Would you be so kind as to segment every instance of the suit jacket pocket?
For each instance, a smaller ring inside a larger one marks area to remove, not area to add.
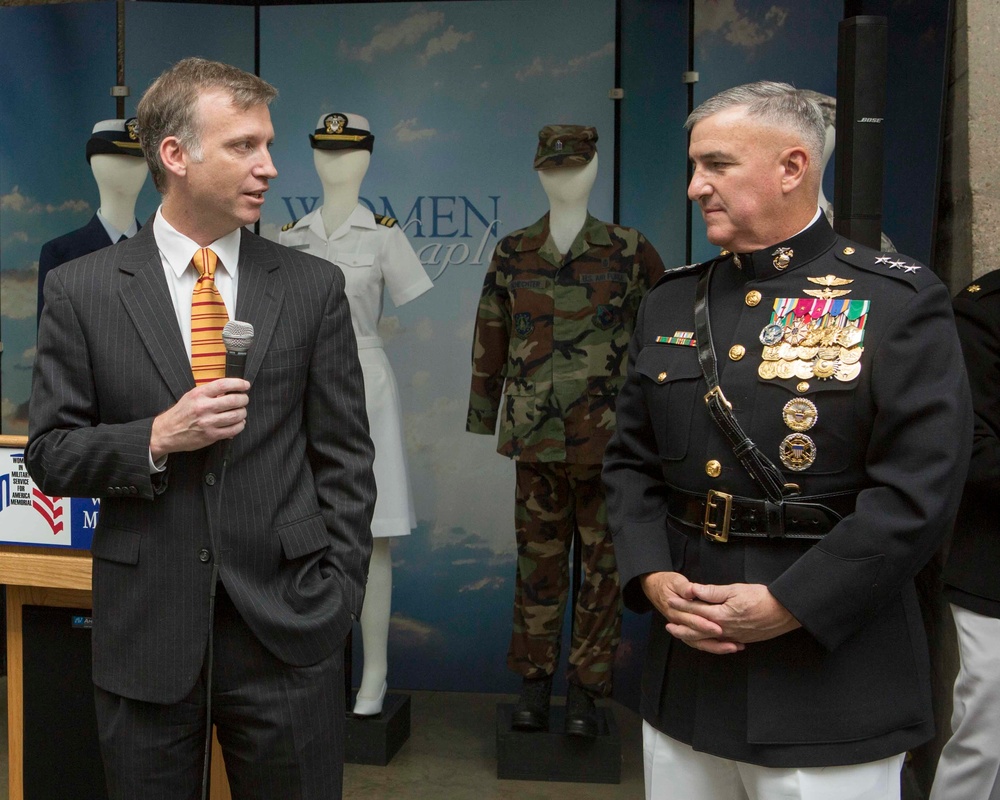
[[[327,549],[330,544],[330,537],[321,515],[317,513],[308,517],[292,522],[277,528],[277,533],[285,558],[289,560],[296,560]]]
[[[94,535],[91,547],[91,553],[96,558],[119,563],[134,565],[138,563],[139,557],[141,536],[138,532],[115,528],[106,528],[99,525]]]
[[[261,363],[261,370],[270,370],[302,366],[307,363],[309,347],[295,347],[297,348],[277,349],[270,349],[264,356]]]

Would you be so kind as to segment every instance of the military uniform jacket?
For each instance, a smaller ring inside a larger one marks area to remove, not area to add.
[[[761,500],[765,495],[740,464],[705,407],[706,386],[692,339],[696,283],[707,265],[669,272],[645,298],[631,343],[627,379],[618,400],[618,427],[603,464],[609,515],[625,603],[636,612],[651,609],[637,579],[649,572],[676,571],[699,583],[763,583],[804,627],[728,656],[705,654],[673,639],[664,630],[665,619],[654,611],[642,685],[641,715],[656,728],[705,752],[767,766],[802,767],[860,763],[898,754],[930,738],[933,728],[926,642],[913,577],[948,534],[958,503],[971,443],[971,403],[948,292],[930,270],[902,256],[881,254],[836,236],[824,218],[776,247],[740,256],[741,269],[730,255],[716,263],[708,298],[721,387],[748,436],[808,498],[837,509],[842,517],[820,541],[732,537],[726,544],[708,540],[698,524],[683,524],[666,511],[673,495],[718,491]],[[773,323],[788,346],[840,341],[836,355],[762,344],[766,327]],[[767,366],[776,355],[788,367]]]
[[[972,455],[966,484],[944,573],[945,592],[949,601],[978,613],[1000,618],[1000,577],[996,566],[1000,560],[1000,525],[997,514],[996,499],[1000,491],[1000,269],[983,276],[960,292],[954,302],[956,321],[969,375],[975,414]]]
[[[529,227],[512,233],[498,243],[485,278],[476,322],[467,431],[492,435],[500,418],[498,452],[515,460],[599,464],[615,424],[615,399],[623,380],[627,349],[640,299],[663,273],[662,261],[653,247],[637,230],[602,222],[590,215],[564,258],[549,236],[548,214]],[[501,412],[501,391],[506,399]]]

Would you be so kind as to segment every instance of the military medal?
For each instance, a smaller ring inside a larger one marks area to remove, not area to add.
[[[772,345],[763,347],[762,358],[766,361],[776,361],[781,359],[780,348]]]
[[[813,368],[814,376],[819,379],[824,380],[831,378],[837,370],[837,362],[819,359],[814,362]]]
[[[819,350],[814,346],[799,345],[798,350],[799,358],[809,360],[815,358]]]
[[[837,369],[834,376],[838,381],[845,382],[849,382],[857,378],[861,370],[861,363],[854,363],[852,364],[840,364]]]
[[[816,446],[812,439],[804,433],[797,432],[786,436],[779,445],[779,451],[780,459],[784,466],[793,471],[801,471],[806,469],[814,463],[816,456]]]
[[[765,380],[771,380],[775,378],[777,374],[776,368],[777,363],[783,363],[784,362],[762,361],[758,368],[758,375]]]
[[[776,369],[777,377],[784,379],[792,378],[795,374],[794,368],[791,362],[782,360],[783,361],[776,362]]]
[[[792,345],[798,345],[804,341],[809,331],[809,326],[804,320],[796,319],[790,326],[784,329],[784,339]]]
[[[798,360],[792,363],[795,377],[804,380],[814,377],[814,369],[813,362],[805,360]]]
[[[862,347],[844,348],[842,347],[840,351],[840,360],[843,364],[852,365],[858,363],[860,360],[864,350]]]
[[[776,323],[770,323],[763,328],[760,334],[759,339],[762,344],[766,346],[775,345],[782,341],[784,333],[784,327]]]
[[[794,398],[786,403],[782,411],[783,420],[788,427],[797,432],[804,432],[813,427],[818,418],[818,411],[816,405],[811,401],[805,398]]]
[[[860,343],[863,337],[863,333],[861,329],[853,325],[839,330],[837,337],[837,343],[844,347],[850,348]]]

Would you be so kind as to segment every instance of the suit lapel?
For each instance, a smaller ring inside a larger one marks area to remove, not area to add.
[[[121,255],[118,261],[118,269],[128,276],[122,283],[120,294],[122,302],[150,356],[174,397],[178,399],[195,385],[183,340],[179,328],[153,234],[153,228],[151,219],[133,238],[119,245]]]
[[[254,328],[254,342],[248,353],[244,378],[252,382],[268,349],[283,304],[284,292],[276,274],[280,264],[276,246],[247,231],[242,231],[238,266],[237,319],[251,323]]]

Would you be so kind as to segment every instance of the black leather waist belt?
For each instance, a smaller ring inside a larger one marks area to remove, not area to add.
[[[668,516],[677,523],[694,528],[712,541],[725,542],[731,537],[741,537],[767,539],[820,539],[845,516],[853,512],[857,491],[797,498],[776,503],[768,501],[738,497],[711,489],[707,494],[698,494],[671,487],[667,505]]]

